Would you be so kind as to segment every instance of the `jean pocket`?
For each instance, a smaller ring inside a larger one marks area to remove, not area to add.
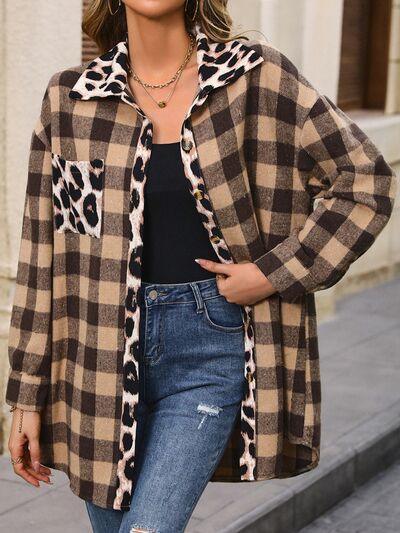
[[[104,159],[80,160],[68,160],[58,154],[52,153],[52,178],[53,208],[55,227],[57,231],[62,233],[68,231],[99,238],[101,237],[104,184]]]
[[[239,304],[228,302],[223,295],[221,295],[210,298],[204,300],[204,316],[206,321],[211,328],[221,331],[230,332],[234,333],[243,331],[244,327],[244,317],[242,308]]]

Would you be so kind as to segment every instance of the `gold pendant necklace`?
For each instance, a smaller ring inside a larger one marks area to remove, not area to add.
[[[174,92],[182,72],[181,72],[176,79],[171,91],[170,92],[168,96],[165,100],[156,100],[147,89],[143,84],[142,86],[145,91],[153,101],[157,104],[159,108],[164,108],[166,107]],[[141,83],[140,80],[139,83]]]
[[[140,84],[148,95],[156,104],[160,108],[164,108],[166,107],[174,92],[178,81],[183,71],[190,59],[194,48],[195,43],[195,39],[193,35],[189,33],[190,42],[185,58],[183,62],[174,75],[171,79],[164,83],[158,84],[151,84],[143,82],[137,75],[134,71],[128,60],[127,70],[130,75]],[[156,100],[150,93],[147,89],[147,87],[156,89],[157,88],[162,88],[171,84],[174,83],[173,87],[170,93],[166,99],[160,100]]]

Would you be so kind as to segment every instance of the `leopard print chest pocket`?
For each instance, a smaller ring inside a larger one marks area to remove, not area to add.
[[[100,238],[102,233],[102,220],[104,185],[104,159],[78,160],[69,160],[56,153],[52,153],[52,180],[53,206],[55,229],[59,232],[73,232],[93,237]]]

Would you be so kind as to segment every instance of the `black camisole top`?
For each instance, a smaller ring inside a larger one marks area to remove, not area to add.
[[[144,191],[144,224],[142,264],[141,279],[146,282],[161,283],[181,283],[200,280],[214,277],[215,274],[201,267],[194,259],[199,258],[211,259],[216,262],[220,262],[209,239],[208,234],[196,209],[195,201],[189,189],[189,184],[185,175],[180,150],[180,142],[175,143],[153,144]]]

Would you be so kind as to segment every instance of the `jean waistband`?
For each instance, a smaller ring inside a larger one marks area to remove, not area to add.
[[[200,304],[201,300],[214,297],[220,295],[215,277],[210,278],[197,281],[170,284],[168,283],[155,283],[142,281],[137,294],[137,301],[139,305],[146,304],[147,307],[153,305],[165,303],[181,303],[195,301]]]

